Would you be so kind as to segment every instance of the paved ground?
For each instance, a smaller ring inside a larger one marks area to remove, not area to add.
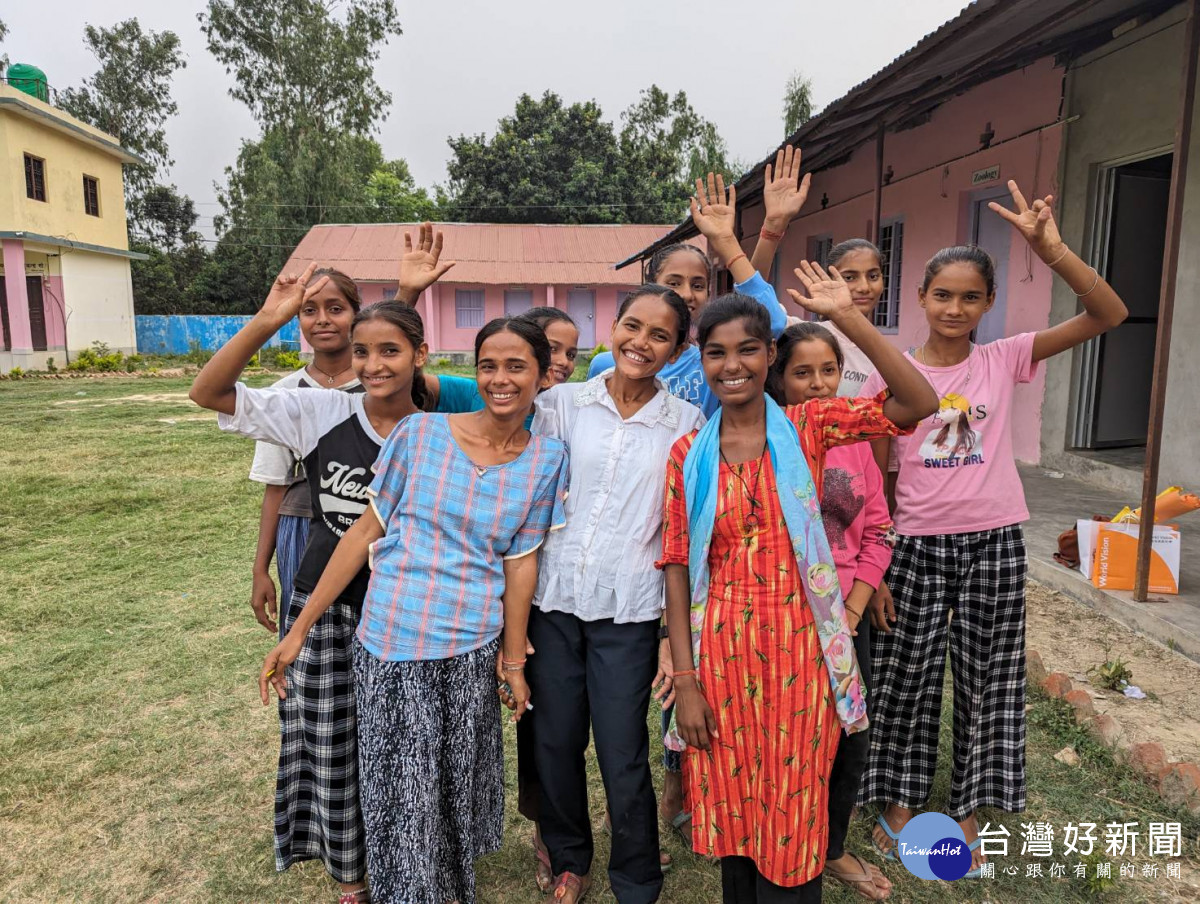
[[[1160,596],[1144,603],[1133,602],[1131,593],[1102,591],[1096,588],[1079,572],[1066,569],[1053,560],[1059,534],[1073,525],[1077,519],[1099,514],[1113,515],[1127,504],[1136,505],[1137,501],[1119,492],[1067,477],[1055,479],[1042,468],[1022,465],[1020,469],[1031,517],[1025,528],[1032,578],[1053,589],[1064,593],[1159,642],[1173,647],[1193,660],[1200,660],[1200,512],[1181,518],[1182,547],[1180,585],[1181,593],[1177,596]]]

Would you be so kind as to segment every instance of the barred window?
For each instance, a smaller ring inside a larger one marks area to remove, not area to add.
[[[458,289],[455,294],[455,319],[457,328],[481,328],[484,324],[484,290],[466,290]]]
[[[873,316],[874,325],[883,330],[894,330],[898,328],[902,275],[903,220],[897,219],[881,225],[879,247],[884,259],[883,267],[884,291],[875,309]]]
[[[93,177],[83,175],[83,187],[84,209],[86,214],[97,217],[100,217],[100,210],[98,186],[98,181]]]
[[[25,153],[24,160],[25,177],[27,197],[31,199],[44,202],[47,200],[46,193],[44,166],[45,160]]]

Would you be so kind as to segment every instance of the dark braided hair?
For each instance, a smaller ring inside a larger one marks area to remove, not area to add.
[[[704,264],[706,271],[711,270],[712,264],[706,253],[699,246],[689,243],[676,243],[663,247],[650,258],[646,268],[646,283],[656,283],[661,270],[666,261],[677,252],[686,251],[697,255]]]
[[[410,306],[402,302],[390,300],[379,302],[358,310],[351,324],[351,339],[355,329],[359,324],[372,320],[383,320],[399,329],[416,350],[425,342],[423,322],[418,312]],[[411,384],[411,394],[414,404],[418,410],[424,410],[427,394],[424,376],[421,367],[415,367]]]

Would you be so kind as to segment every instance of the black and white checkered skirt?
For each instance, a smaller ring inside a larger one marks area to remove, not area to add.
[[[279,702],[281,741],[275,803],[275,842],[276,868],[281,871],[302,860],[320,859],[334,880],[348,884],[363,881],[366,871],[364,831],[359,802],[357,727],[351,645],[360,615],[356,607],[338,600],[313,626],[295,663],[287,669],[287,697]],[[308,599],[308,594],[293,589],[285,625],[289,630]]]
[[[496,692],[495,662],[500,640],[494,640],[480,649],[448,659],[427,661],[382,661],[354,642],[354,662],[359,721],[360,787],[367,839],[367,858],[373,904],[476,904],[474,859],[500,849],[504,824],[504,786],[501,715]]]
[[[1025,616],[1026,552],[1021,526],[1013,525],[980,532],[932,536],[900,536],[886,580],[893,593],[898,621],[890,633],[872,631],[872,683],[869,699],[871,728],[869,761],[860,785],[859,803],[884,802],[915,809],[926,805],[936,772],[945,660],[949,651],[954,690],[953,765],[947,812],[954,820],[962,820],[982,805],[1020,813],[1026,806],[1025,745]]]

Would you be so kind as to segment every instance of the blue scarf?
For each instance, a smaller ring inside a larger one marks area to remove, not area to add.
[[[769,396],[765,398],[767,443],[777,484],[778,495],[807,601],[811,607],[832,688],[838,717],[848,734],[867,729],[866,702],[838,579],[821,515],[814,482],[794,424]],[[719,483],[721,410],[698,433],[685,460],[683,471],[685,496],[689,525],[689,572],[692,578],[690,621],[694,662],[699,663],[700,644],[709,592],[708,555],[714,529]],[[666,742],[672,750],[684,749],[673,719]]]

